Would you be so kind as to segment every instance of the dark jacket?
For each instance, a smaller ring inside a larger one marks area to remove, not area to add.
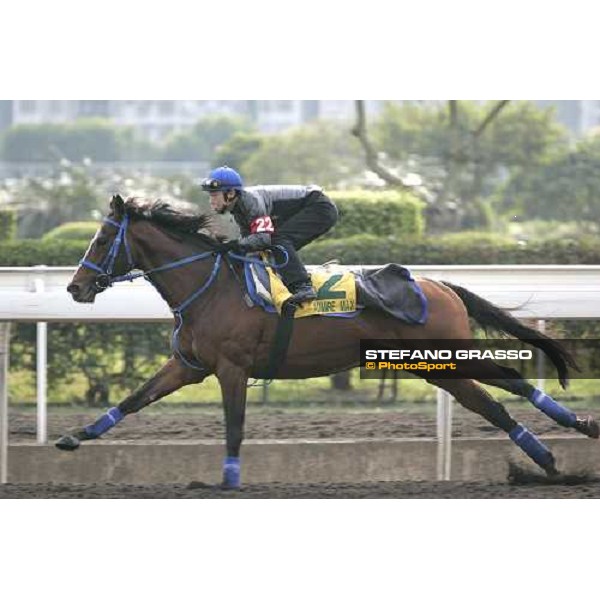
[[[322,189],[315,185],[304,186],[296,185],[268,185],[266,186],[256,186],[243,188],[231,212],[240,229],[241,237],[239,241],[241,248],[245,251],[252,251],[264,248],[271,244],[271,236],[275,231],[276,227],[304,208],[311,198],[321,198],[325,201],[329,201],[322,193]]]

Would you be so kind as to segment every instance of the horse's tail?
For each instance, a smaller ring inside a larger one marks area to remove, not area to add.
[[[526,326],[510,314],[472,292],[460,286],[447,282],[440,282],[450,288],[459,296],[466,308],[469,315],[487,332],[488,329],[503,333],[507,333],[542,350],[546,354],[557,369],[559,380],[563,388],[567,387],[569,375],[568,366],[579,370],[575,360],[566,348],[559,341],[555,340],[532,328]]]

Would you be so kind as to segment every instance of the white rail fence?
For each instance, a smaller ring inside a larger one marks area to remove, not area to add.
[[[46,444],[47,323],[55,322],[106,321],[171,322],[172,316],[167,306],[150,284],[142,279],[122,284],[99,296],[93,305],[75,303],[66,291],[66,286],[75,271],[73,267],[39,267],[26,268],[0,267],[0,482],[6,482],[8,433],[7,416],[7,373],[9,328],[11,322],[37,322],[37,442]],[[507,310],[519,318],[536,319],[542,328],[545,320],[570,318],[585,319],[600,319],[600,265],[501,265],[455,266],[433,265],[429,266],[408,266],[414,276],[448,281],[465,287]],[[452,415],[451,398],[446,392],[438,391],[437,435],[439,444],[438,459],[438,479],[450,479],[451,423]]]

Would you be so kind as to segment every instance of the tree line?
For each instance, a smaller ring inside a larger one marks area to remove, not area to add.
[[[428,231],[502,228],[502,223],[531,219],[574,221],[594,233],[600,216],[600,201],[597,193],[600,174],[600,136],[595,131],[576,141],[556,119],[552,108],[541,108],[530,102],[497,101],[486,103],[455,101],[433,105],[387,103],[379,115],[368,120],[361,102],[357,102],[357,123],[316,121],[275,134],[260,133],[249,120],[226,116],[207,117],[187,131],[174,134],[160,144],[152,143],[131,128],[114,126],[104,121],[79,121],[66,125],[18,125],[6,131],[1,142],[1,156],[6,161],[80,161],[86,158],[97,161],[165,160],[206,162],[210,165],[227,164],[241,171],[248,183],[317,183],[329,189],[388,187],[409,190],[426,201]],[[78,190],[81,206],[87,206],[87,190]]]

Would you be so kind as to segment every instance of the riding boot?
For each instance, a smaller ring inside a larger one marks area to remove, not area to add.
[[[317,298],[317,294],[309,277],[306,281],[296,283],[289,288],[293,295],[287,301],[297,304],[314,300]]]
[[[280,240],[279,243],[285,248],[287,255],[287,263],[277,270],[283,282],[292,295],[286,302],[299,305],[303,302],[314,300],[317,296],[308,273],[297,254],[297,252],[292,243],[285,240]]]

